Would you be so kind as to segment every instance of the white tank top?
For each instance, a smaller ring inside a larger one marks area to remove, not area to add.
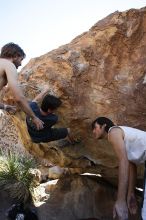
[[[113,126],[115,127],[111,127],[109,131],[113,128],[116,127],[118,127],[122,129],[124,133],[124,140],[126,148],[127,156],[129,161],[136,163],[144,163],[146,160],[146,132],[141,130],[125,126]]]

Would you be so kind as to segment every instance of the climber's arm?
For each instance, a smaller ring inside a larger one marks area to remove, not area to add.
[[[49,91],[49,90],[48,86],[44,86],[46,87],[42,90],[42,92],[37,95],[32,101],[33,102],[41,102],[44,97]]]

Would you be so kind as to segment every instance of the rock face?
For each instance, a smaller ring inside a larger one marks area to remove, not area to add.
[[[18,130],[16,126],[15,127],[11,116],[10,115],[3,112],[1,112],[0,115],[0,149],[5,152],[5,151],[10,150],[13,152],[15,152],[19,151],[20,154],[23,153],[27,154],[26,150],[23,145],[19,135],[18,134]]]
[[[110,118],[117,124],[130,126],[146,130],[146,33],[146,7],[139,10],[132,9],[124,12],[115,12],[97,23],[87,32],[77,37],[70,43],[37,58],[33,59],[22,69],[20,79],[25,95],[31,99],[42,89],[44,85],[49,85],[50,89],[50,93],[58,96],[62,99],[63,105],[58,109],[59,121],[58,126],[63,126],[70,127],[75,135],[82,138],[82,143],[77,146],[60,149],[56,143],[49,143],[48,146],[34,145],[28,141],[25,146],[29,151],[47,159],[57,165],[64,167],[80,167],[88,171],[99,173],[103,176],[112,179],[117,178],[117,161],[111,147],[107,142],[94,140],[92,135],[91,126],[91,122],[98,116],[106,116]],[[12,96],[8,95],[4,100],[13,103]],[[90,165],[89,160],[97,165],[89,168]],[[139,176],[143,176],[141,167],[139,170]],[[23,134],[23,141],[26,143],[26,136]],[[19,112],[19,118],[24,118]],[[1,138],[0,144],[3,142]],[[22,123],[18,125],[21,127]]]
[[[116,191],[113,187],[97,178],[82,176],[74,175],[76,176],[70,176],[60,179],[57,184],[53,192],[51,192],[48,200],[38,208],[39,220],[55,220],[53,219],[62,220],[81,220],[86,219],[109,220],[113,220],[112,211],[113,207],[116,197]],[[138,216],[129,216],[129,220],[139,220]]]

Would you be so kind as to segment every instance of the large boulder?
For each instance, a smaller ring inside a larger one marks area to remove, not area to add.
[[[38,206],[38,212],[39,220],[55,220],[53,219],[62,220],[82,220],[86,219],[109,220],[113,220],[113,207],[116,197],[116,189],[104,181],[97,177],[73,175],[73,176],[64,177],[59,180],[54,188],[54,190],[50,192],[50,195],[44,204]],[[129,216],[128,220],[139,220],[138,215],[134,216]]]
[[[56,142],[45,145],[34,145],[29,139],[26,143],[27,135],[23,135],[24,146],[32,153],[47,159],[54,164],[64,167],[80,167],[90,172],[99,173],[103,176],[112,179],[116,179],[118,166],[116,157],[111,146],[105,141],[98,141],[93,138],[91,127],[91,122],[98,116],[105,116],[110,117],[116,124],[130,126],[146,130],[146,36],[146,7],[139,10],[133,9],[123,12],[116,12],[108,16],[94,25],[89,31],[82,34],[68,44],[62,46],[57,49],[39,57],[32,59],[22,70],[20,76],[21,85],[25,95],[31,99],[43,89],[44,85],[50,86],[50,93],[56,95],[62,99],[63,105],[58,109],[59,121],[58,126],[63,126],[70,127],[74,134],[82,139],[82,143],[77,146],[72,146],[60,148]],[[4,101],[15,102],[9,93],[4,99]],[[17,113],[19,120],[23,120],[25,116],[21,113]],[[141,178],[144,172],[140,166],[138,174]],[[25,124],[20,122],[18,127],[20,128]],[[95,165],[91,167],[89,161],[92,161]],[[3,145],[3,138],[1,138],[0,145]]]

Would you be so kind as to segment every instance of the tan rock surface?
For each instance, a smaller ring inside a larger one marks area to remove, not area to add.
[[[33,145],[29,140],[25,146],[29,151],[47,159],[54,164],[63,167],[80,167],[92,172],[100,173],[105,177],[114,179],[117,175],[117,161],[111,147],[107,142],[94,140],[92,135],[91,126],[91,122],[98,116],[105,116],[109,117],[116,123],[146,130],[146,60],[146,7],[139,10],[132,9],[124,12],[115,12],[97,23],[87,32],[77,37],[71,42],[37,58],[33,59],[22,69],[20,79],[25,94],[31,99],[47,84],[50,88],[50,93],[59,96],[63,102],[62,108],[58,109],[59,121],[58,126],[65,126],[71,128],[74,134],[82,138],[82,144],[77,146],[60,149],[56,143],[49,143],[48,146],[40,145]],[[87,158],[97,164],[92,168],[85,168],[90,165]],[[13,103],[12,96],[8,95],[4,100]],[[141,167],[139,170],[139,176],[143,176]],[[22,114],[18,113],[19,117],[24,118]],[[27,136],[23,135],[24,143]],[[18,124],[21,128],[22,123]],[[0,144],[3,143],[1,138]]]
[[[112,212],[112,208],[116,198],[116,190],[111,186],[107,183],[97,178],[82,176],[74,175],[76,176],[71,176],[65,177],[59,180],[56,186],[52,192],[50,192],[50,196],[46,202],[38,207],[38,212],[39,220],[55,220],[53,219],[62,220],[77,220],[88,219],[109,220],[113,220]],[[129,220],[139,220],[138,216],[129,217]]]

